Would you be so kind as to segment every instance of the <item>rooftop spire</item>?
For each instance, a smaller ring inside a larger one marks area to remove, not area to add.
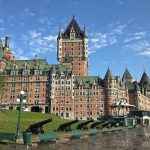
[[[126,68],[122,78],[122,80],[132,80],[133,78],[131,74],[130,73],[127,68]]]
[[[10,39],[7,35],[5,38],[5,47],[9,48],[9,39]]]
[[[144,71],[141,78],[140,83],[141,84],[148,84],[150,81],[150,80],[146,72]]]
[[[73,14],[72,19],[75,19],[75,15],[74,16]]]
[[[70,32],[72,28],[73,28],[76,34],[76,38],[83,38],[84,36],[84,30],[81,30],[81,29],[75,18],[75,16],[73,16],[71,20],[66,29],[62,35],[64,38],[69,38],[70,36]]]
[[[60,39],[61,37],[61,27],[59,26],[58,36],[57,39]]]
[[[104,78],[106,80],[114,78],[113,77],[112,73],[109,68],[108,68]]]

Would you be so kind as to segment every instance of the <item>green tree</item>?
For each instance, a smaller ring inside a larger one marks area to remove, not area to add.
[[[4,84],[4,79],[5,79],[3,74],[1,72],[0,74],[0,96],[3,92]]]

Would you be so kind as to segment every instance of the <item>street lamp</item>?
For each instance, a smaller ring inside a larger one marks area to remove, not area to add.
[[[90,106],[90,101],[89,103],[90,99],[90,84],[88,80],[87,83],[86,91],[87,101],[87,109],[88,113],[87,111],[88,118],[89,120],[91,116],[90,113],[90,109],[91,111]]]
[[[25,93],[24,91],[21,91],[19,97],[18,99],[17,97],[17,101],[19,104],[19,108],[18,117],[16,131],[16,139],[18,139],[20,132],[20,123],[21,115],[21,111],[23,103],[27,103],[26,102],[25,96],[26,98]]]

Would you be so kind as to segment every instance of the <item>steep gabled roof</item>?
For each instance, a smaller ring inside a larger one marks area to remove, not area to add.
[[[100,80],[102,80],[97,76],[75,76],[75,82],[76,86],[77,86],[81,84],[85,87],[89,87],[95,84],[95,85],[99,85],[100,84]]]
[[[146,72],[144,72],[141,78],[140,83],[141,84],[149,84],[150,82],[150,80]]]
[[[126,68],[122,78],[122,80],[131,79],[132,81],[133,78],[131,74],[130,73],[127,68]]]
[[[86,37],[85,32],[86,31],[81,30],[80,26],[79,25],[75,19],[74,15],[70,22],[65,31],[64,32],[63,34],[62,32],[62,37],[65,38],[70,38],[70,32],[72,29],[73,28],[76,34],[76,38],[81,38]]]

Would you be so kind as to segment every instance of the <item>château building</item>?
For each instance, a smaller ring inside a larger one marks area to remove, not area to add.
[[[35,58],[31,60],[20,60],[10,59],[7,63],[4,70],[0,75],[3,80],[0,81],[3,85],[0,94],[0,108],[5,107],[11,109],[17,109],[17,102],[16,100],[21,90],[25,90],[26,94],[27,103],[24,107],[31,111],[50,112],[67,119],[89,119],[91,118],[96,119],[102,116],[123,116],[128,114],[132,110],[143,110],[150,111],[150,80],[145,71],[142,76],[140,81],[134,81],[132,76],[126,67],[125,71],[122,77],[117,76],[113,75],[110,69],[107,70],[104,78],[97,76],[92,76],[88,75],[88,37],[85,28],[81,29],[74,16],[67,27],[64,31],[59,31],[57,42],[57,52],[58,64],[48,64],[45,59]],[[3,47],[9,47],[6,39],[6,45],[1,46],[0,52],[3,53],[5,48]]]

